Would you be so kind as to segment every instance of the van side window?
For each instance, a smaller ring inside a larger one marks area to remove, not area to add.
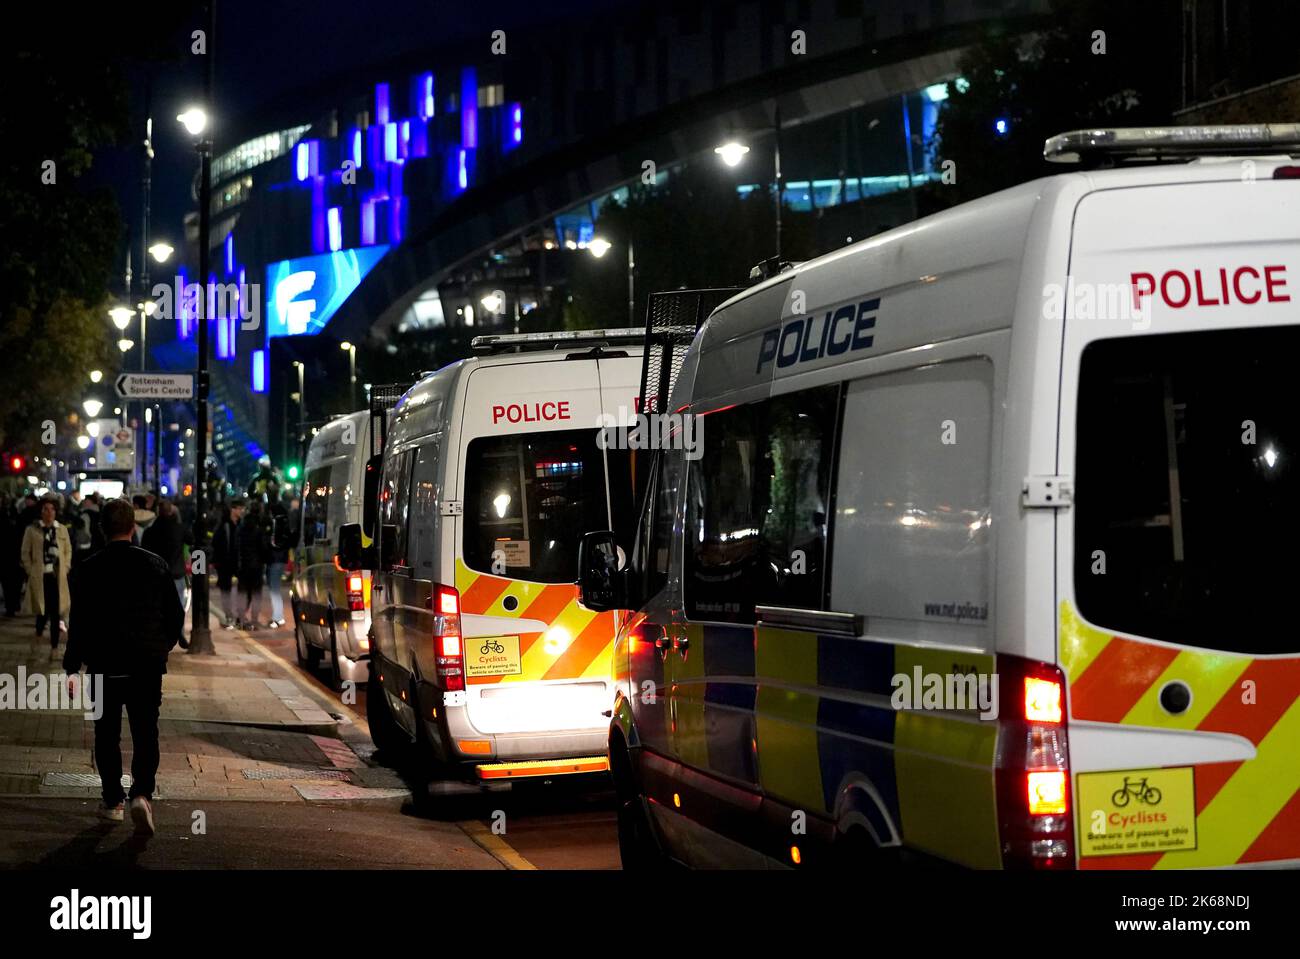
[[[383,548],[390,555],[392,567],[408,567],[408,523],[411,494],[411,470],[417,450],[407,450],[386,460],[381,491],[381,524],[395,528],[395,541]]]
[[[418,571],[428,571],[434,568],[438,558],[438,538],[436,534],[440,524],[437,475],[441,435],[423,441],[417,451],[413,474],[409,529],[411,565]]]
[[[666,586],[669,567],[669,547],[671,540],[676,499],[676,486],[673,480],[680,470],[673,470],[673,479],[669,477],[669,453],[661,452],[653,458],[653,472],[648,482],[638,523],[633,563],[642,602],[656,595]]]
[[[317,540],[329,538],[328,510],[331,494],[330,481],[331,467],[327,465],[312,470],[308,473],[306,486],[303,492],[302,502],[303,516],[302,526],[303,542],[305,546],[313,545]]]
[[[931,639],[990,644],[990,482],[992,427],[993,364],[980,357],[862,378],[847,385],[837,476],[833,539],[832,610],[865,614],[870,630],[902,640]]]
[[[822,609],[830,471],[839,387],[833,385],[712,412],[701,418],[704,455],[689,466],[685,566],[685,600],[691,618],[752,623],[755,604]]]

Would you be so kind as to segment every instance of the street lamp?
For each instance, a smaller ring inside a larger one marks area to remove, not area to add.
[[[119,306],[113,308],[108,311],[110,317],[115,327],[120,331],[125,331],[130,322],[131,318],[135,315],[135,311],[125,306]]]
[[[96,369],[89,372],[89,378],[91,382],[97,384],[102,380],[103,374],[101,370]]]
[[[715,153],[719,155],[723,162],[730,167],[736,167],[750,150],[748,146],[735,141],[729,141],[713,149]]]
[[[356,346],[347,340],[340,343],[340,348],[348,352],[349,356],[349,403],[354,402],[356,397]]]
[[[775,223],[776,243],[776,259],[779,263],[782,251],[782,221],[783,187],[781,167],[781,121],[779,101],[775,107],[772,128],[774,135],[774,191],[776,195]],[[728,167],[735,167],[749,151],[749,147],[735,140],[728,140],[713,150]]]
[[[636,326],[635,311],[635,265],[634,244],[629,237],[628,243],[627,272],[628,304],[628,327]],[[587,245],[587,250],[598,259],[602,258],[614,245],[603,237],[594,237]]]
[[[494,291],[481,298],[480,302],[490,313],[495,314],[499,313],[504,305],[504,295],[499,291]]]
[[[176,118],[191,136],[197,138],[201,136],[207,127],[208,118],[205,110],[197,106],[193,106],[180,113]]]
[[[97,399],[91,398],[83,401],[83,407],[88,417],[93,418],[97,416],[103,407],[103,403]]]
[[[161,241],[155,243],[148,248],[149,253],[157,263],[162,264],[168,261],[175,249],[169,244]]]
[[[117,340],[117,345],[120,351],[124,354],[130,351],[135,345],[133,340],[125,338]]]
[[[86,450],[90,444],[90,437],[85,434],[80,434],[76,439],[76,443],[79,449]]]

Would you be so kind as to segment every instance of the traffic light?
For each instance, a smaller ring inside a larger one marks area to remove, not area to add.
[[[292,481],[296,481],[299,476],[299,468],[295,465],[289,465],[286,471],[287,478]]]
[[[26,470],[27,461],[22,455],[14,454],[9,457],[8,464],[11,471],[15,473],[21,473]]]

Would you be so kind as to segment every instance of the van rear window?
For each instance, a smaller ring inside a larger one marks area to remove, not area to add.
[[[1300,514],[1295,505],[1300,488],[1300,430],[1295,411],[1293,364],[1300,341],[1300,327],[1282,327],[1153,335],[1098,341],[1086,347],[1081,361],[1075,489],[1075,589],[1081,614],[1097,626],[1180,645],[1262,654],[1300,651],[1288,601],[1295,588]]]
[[[596,443],[597,429],[545,432],[473,439],[468,445],[465,488],[463,553],[467,565],[480,572],[545,583],[573,583],[577,578],[577,549],[583,533],[611,528],[605,481],[605,455]],[[626,453],[609,449],[610,469],[615,478],[628,475]],[[614,504],[631,511],[616,494]]]

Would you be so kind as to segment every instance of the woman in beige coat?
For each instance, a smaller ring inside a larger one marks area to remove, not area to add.
[[[24,534],[21,550],[22,564],[27,574],[27,602],[29,610],[36,615],[36,635],[40,635],[48,621],[51,635],[51,658],[57,656],[61,622],[66,619],[70,606],[68,578],[72,555],[71,541],[67,528],[56,521],[56,502],[48,499],[42,502],[40,520],[28,527]]]

